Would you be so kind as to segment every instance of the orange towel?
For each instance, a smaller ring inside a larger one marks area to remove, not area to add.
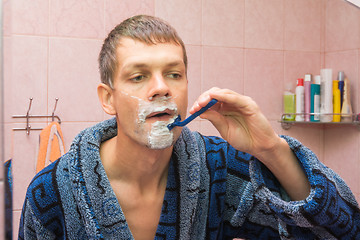
[[[59,122],[52,122],[46,127],[41,131],[39,138],[38,154],[36,166],[36,172],[40,171],[46,166],[53,162],[65,153],[63,137],[60,126]]]

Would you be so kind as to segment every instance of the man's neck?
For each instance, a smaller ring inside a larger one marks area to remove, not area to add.
[[[166,190],[168,167],[172,152],[172,147],[162,150],[154,150],[135,144],[129,139],[119,139],[119,135],[101,144],[100,151],[100,157],[110,182],[111,186],[124,214],[129,227],[135,239],[154,239],[159,220]]]
[[[125,141],[114,137],[101,144],[100,151],[100,156],[109,180],[123,183],[137,188],[141,192],[147,190],[153,190],[157,188],[162,188],[166,182],[168,167],[172,152],[172,147],[161,150],[155,150],[136,144],[129,144],[129,141]]]

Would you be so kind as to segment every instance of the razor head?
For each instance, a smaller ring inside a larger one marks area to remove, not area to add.
[[[178,126],[178,123],[181,122],[181,117],[179,114],[178,116],[174,121],[173,123],[167,125],[167,126],[170,132],[170,130],[171,130],[176,126]]]

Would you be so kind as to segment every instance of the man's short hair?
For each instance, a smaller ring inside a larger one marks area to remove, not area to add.
[[[125,20],[118,25],[112,30],[104,41],[103,45],[98,58],[101,78],[101,82],[113,88],[114,73],[116,72],[118,63],[116,53],[117,47],[121,39],[125,37],[140,41],[147,44],[169,43],[173,43],[181,46],[183,51],[183,58],[186,71],[187,69],[187,56],[184,44],[174,28],[163,20],[156,17],[144,15],[139,15],[132,17]]]

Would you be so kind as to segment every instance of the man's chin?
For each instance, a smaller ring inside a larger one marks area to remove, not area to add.
[[[173,146],[173,144],[168,144],[170,145],[148,145],[147,147],[152,150],[164,150]]]
[[[150,149],[159,150],[165,149],[171,147],[174,143],[173,136],[172,132],[171,135],[167,136],[149,136],[149,142],[148,146]]]

